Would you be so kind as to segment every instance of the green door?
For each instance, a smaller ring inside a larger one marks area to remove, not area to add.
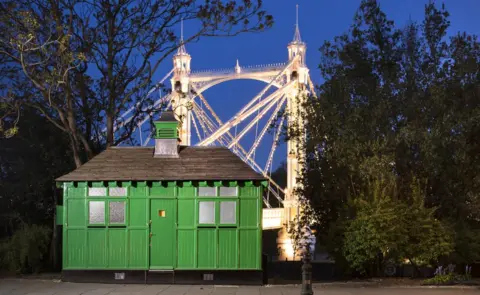
[[[150,269],[173,269],[175,258],[174,252],[175,238],[175,201],[172,199],[151,199],[151,221],[150,244]]]

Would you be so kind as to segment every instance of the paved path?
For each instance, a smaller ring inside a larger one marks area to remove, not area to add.
[[[300,295],[300,286],[266,286],[262,287],[248,286],[205,286],[173,285],[124,285],[102,284],[86,284],[66,283],[43,280],[0,279],[0,295],[94,295],[171,295],[266,295]],[[314,289],[314,295],[379,295],[383,294],[392,295],[450,295],[461,294],[465,295],[474,294],[480,294],[480,289],[474,288],[369,288],[346,286],[345,287],[334,285],[317,285]]]

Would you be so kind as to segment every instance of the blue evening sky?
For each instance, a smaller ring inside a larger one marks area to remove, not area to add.
[[[299,22],[302,40],[307,43],[307,63],[314,83],[321,83],[322,79],[317,68],[320,57],[319,47],[327,40],[331,40],[336,36],[348,30],[352,22],[354,14],[358,7],[361,0],[264,0],[264,7],[268,13],[273,15],[275,23],[272,28],[262,33],[246,34],[229,38],[204,38],[198,42],[187,45],[187,50],[192,57],[192,70],[234,67],[237,57],[242,65],[250,65],[283,62],[287,60],[287,45],[292,39],[294,31],[295,17],[295,5],[299,4]],[[265,86],[261,82],[243,80],[229,82],[219,85],[207,90],[204,94],[214,109],[225,122],[260,91]],[[480,0],[444,0],[445,5],[450,14],[451,27],[448,34],[454,34],[459,31],[465,31],[472,34],[480,35]],[[424,11],[424,7],[428,0],[382,0],[380,3],[388,18],[393,20],[397,25],[404,26],[410,18],[414,21],[422,22]],[[272,136],[265,138],[256,157],[261,166],[265,162],[271,146]],[[274,159],[274,167],[287,158],[284,145],[278,149]],[[159,80],[172,66],[169,59],[162,66],[157,74]],[[253,139],[251,135],[243,141],[246,146],[250,145]],[[189,36],[189,24],[185,23],[185,36]],[[436,1],[440,5],[442,1]]]

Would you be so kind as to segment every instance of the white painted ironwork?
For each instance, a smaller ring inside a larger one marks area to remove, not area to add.
[[[284,218],[284,212],[283,208],[269,208],[267,209],[263,209],[262,224],[262,228],[265,229],[273,229],[280,228],[283,226]]]
[[[151,106],[141,109],[148,114],[138,123],[138,129],[147,122],[152,114],[160,105],[172,108],[179,122],[179,137],[182,145],[190,145],[192,129],[195,131],[199,146],[218,145],[227,147],[269,181],[268,194],[263,200],[265,205],[264,214],[264,228],[279,228],[293,218],[296,204],[295,199],[292,193],[296,183],[297,174],[302,168],[297,158],[302,155],[296,140],[290,139],[287,143],[287,188],[281,188],[270,176],[274,155],[285,123],[289,128],[303,125],[300,113],[302,93],[316,93],[305,62],[306,54],[306,45],[301,39],[297,13],[297,19],[293,40],[288,45],[288,62],[249,66],[242,66],[238,60],[229,68],[210,70],[191,70],[191,58],[186,49],[183,40],[183,22],[179,49],[173,57],[173,68],[148,94],[150,95],[156,91],[160,93],[159,98]],[[263,81],[267,85],[230,119],[223,123],[202,93],[208,89],[224,82],[242,79]],[[264,166],[257,163],[255,153],[273,123],[279,124],[274,132],[272,145]],[[140,105],[136,104],[119,117],[114,130],[121,128],[133,119],[132,111]],[[160,87],[167,78],[170,78],[172,92],[162,96]],[[240,143],[250,131],[254,136],[253,144],[246,149]],[[271,194],[283,208],[272,208],[268,198]],[[147,145],[150,141],[152,134],[150,130],[146,139],[141,138],[142,145]],[[259,128],[263,118],[269,116],[265,125]],[[140,137],[144,134],[140,131]]]

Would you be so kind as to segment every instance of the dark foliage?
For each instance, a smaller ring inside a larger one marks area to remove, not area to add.
[[[352,205],[352,200],[364,198],[372,182],[388,174],[395,178],[385,195],[407,206],[415,206],[414,184],[418,179],[423,185],[422,197],[427,208],[435,208],[433,216],[454,229],[455,252],[447,258],[458,262],[471,262],[478,259],[479,229],[480,157],[480,44],[476,36],[461,32],[447,39],[446,32],[449,26],[448,13],[444,6],[438,7],[432,2],[425,6],[425,17],[422,23],[411,22],[405,27],[399,28],[389,20],[375,0],[363,0],[348,32],[324,44],[321,49],[322,57],[319,68],[326,82],[318,88],[318,99],[311,96],[305,108],[308,125],[307,168],[304,175],[305,193],[320,217],[319,230],[321,240],[338,262],[345,261],[345,228],[358,212],[359,208]],[[443,231],[438,227],[432,234]],[[370,251],[379,251],[379,246]]]

